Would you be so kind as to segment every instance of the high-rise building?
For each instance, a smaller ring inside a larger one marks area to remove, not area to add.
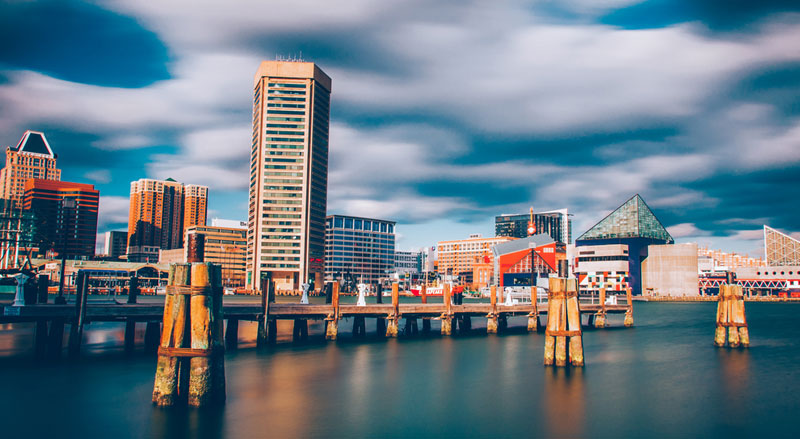
[[[338,215],[333,215],[326,217],[325,263],[325,278],[329,281],[342,279],[343,276],[352,276],[356,282],[370,284],[379,282],[389,277],[395,269],[395,222],[384,220]]]
[[[56,168],[56,156],[53,152],[43,133],[28,130],[23,135],[16,147],[7,147],[6,152],[6,165],[0,172],[0,197],[11,201],[18,208],[22,207],[22,199],[24,194],[26,181],[33,178],[60,181],[61,171]]]
[[[127,250],[127,231],[109,231],[105,233],[104,254],[111,258],[116,259],[125,254]]]
[[[147,260],[158,259],[158,249],[168,250],[182,247],[186,220],[205,224],[208,188],[203,186],[184,185],[172,179],[163,180],[141,179],[131,183],[130,207],[128,229],[128,261],[139,262],[145,261],[137,255],[148,254]],[[187,188],[189,187],[191,210],[190,214],[185,212]]]
[[[536,213],[533,214],[534,222],[536,227],[534,233],[544,233],[549,235],[557,242],[565,244],[570,244],[572,239],[571,230],[571,221],[567,209],[561,209],[559,210]],[[495,236],[502,236],[520,238],[526,238],[529,234],[527,229],[530,221],[530,214],[507,214],[495,217]]]
[[[184,200],[183,207],[184,211],[183,226],[184,229],[194,226],[206,226],[208,191],[208,187],[190,184],[184,185]]]
[[[322,285],[325,251],[325,223],[327,192],[329,109],[331,86],[331,80],[315,63],[301,62],[263,61],[257,70],[254,83],[254,101],[248,222],[247,287],[259,288],[262,274],[269,273],[282,289],[296,289],[303,283],[313,279],[317,288]]]
[[[31,211],[36,219],[35,238],[39,245],[39,253],[43,255],[50,251],[60,255],[64,252],[68,258],[75,259],[89,258],[94,256],[97,230],[99,194],[93,185],[60,181],[37,179],[30,179],[26,182],[24,194],[24,208]]]

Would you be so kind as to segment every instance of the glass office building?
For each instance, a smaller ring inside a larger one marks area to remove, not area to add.
[[[369,284],[376,283],[387,278],[394,272],[395,260],[395,222],[384,220],[338,215],[331,215],[326,218],[325,251],[325,281],[339,280],[346,276],[351,276],[356,282]]]

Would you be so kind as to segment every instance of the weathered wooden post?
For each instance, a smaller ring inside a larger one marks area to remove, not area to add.
[[[427,282],[422,282],[420,289],[421,301],[423,304],[427,304]],[[422,318],[422,330],[423,334],[428,334],[431,330],[431,324],[430,319],[426,318]]]
[[[188,400],[188,404],[197,407],[224,401],[225,395],[224,352],[221,271],[219,265],[202,263],[173,264],[170,269],[170,277],[164,311],[164,330],[162,334],[153,395],[153,403],[160,406],[174,405],[178,400]]]
[[[566,336],[569,336],[569,351],[570,363],[574,366],[584,366],[584,357],[582,341],[582,333],[580,307],[577,289],[577,283],[575,278],[567,279],[566,306],[567,317],[568,323]]]
[[[532,311],[528,314],[527,331],[530,332],[538,332],[540,329],[539,317],[537,295],[537,287],[531,282],[530,290],[531,302],[533,307]]]
[[[227,326],[225,330],[225,345],[226,349],[230,350],[234,350],[238,348],[238,335],[239,319],[235,318],[227,318]]]
[[[596,313],[595,318],[595,328],[605,328],[606,324],[606,310],[605,306],[606,298],[606,287],[601,287],[599,294],[600,310]]]
[[[269,307],[271,296],[273,289],[273,285],[271,281],[271,273],[267,272],[262,274],[259,284],[261,295],[261,304],[262,314],[258,317],[257,332],[257,347],[263,347],[267,345],[269,336],[268,332],[269,318]]]
[[[719,288],[717,315],[717,325],[714,342],[715,346],[724,346],[726,341],[726,331],[727,333],[728,343],[730,347],[745,347],[749,346],[749,334],[747,326],[744,305],[744,299],[741,285],[722,284]]]
[[[40,360],[46,356],[48,333],[48,321],[45,319],[39,319],[36,321],[35,336],[35,357]],[[49,276],[43,274],[38,276],[37,287],[37,299],[35,303],[46,304],[48,298]]]
[[[487,316],[487,334],[496,334],[498,330],[497,313],[497,286],[493,285],[490,288],[490,305],[491,307],[490,312]]]
[[[163,319],[164,325],[161,337],[154,388],[152,399],[153,404],[160,406],[170,406],[176,404],[179,399],[185,400],[188,383],[189,362],[185,356],[174,355],[177,352],[188,353],[190,334],[188,330],[189,318],[189,306],[188,295],[191,290],[191,266],[187,264],[174,264],[169,267],[168,284],[165,296],[164,315]]]
[[[198,407],[225,400],[224,352],[221,271],[220,266],[208,263],[193,263],[191,271],[192,294],[190,304],[191,347],[193,355],[190,360],[188,399],[189,405]]]
[[[333,307],[333,312],[326,317],[327,324],[326,333],[326,340],[336,340],[338,335],[339,309],[339,283],[334,281],[331,287],[331,303]]]
[[[159,344],[160,338],[161,323],[156,321],[147,321],[145,328],[145,335],[144,339],[145,345],[145,352],[149,354],[153,354],[157,352]]]
[[[388,321],[386,332],[386,337],[398,337],[399,304],[399,288],[398,283],[392,283],[392,310],[389,316]]]
[[[88,290],[88,277],[83,270],[79,270],[77,275],[76,292],[76,315],[70,330],[70,334],[68,344],[68,354],[73,357],[80,353],[86,309],[89,291]]]
[[[126,324],[124,338],[124,350],[129,353],[133,351],[135,347],[135,335],[136,321],[131,317],[126,318]],[[127,304],[134,304],[137,302],[138,290],[138,278],[135,273],[129,277],[129,284],[127,296]]]
[[[378,335],[382,335],[386,333],[386,318],[379,316],[376,319],[376,332]],[[383,303],[383,289],[382,284],[378,281],[376,289],[376,301],[379,305]]]
[[[633,314],[632,290],[629,286],[628,286],[626,289],[626,296],[627,300],[628,308],[625,314],[624,321],[624,327],[631,327],[634,325]]]
[[[441,335],[452,335],[452,315],[451,292],[451,288],[449,283],[445,283],[443,287],[443,298],[445,306],[445,311],[441,318]]]
[[[546,330],[544,361],[545,365],[567,366],[567,343],[569,337],[569,359],[571,364],[575,366],[583,366],[584,362],[582,342],[582,332],[580,324],[580,313],[576,278],[550,278],[550,287],[548,305],[548,322]]]

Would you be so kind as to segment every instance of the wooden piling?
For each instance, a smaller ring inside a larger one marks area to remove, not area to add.
[[[327,321],[326,334],[326,340],[336,340],[338,335],[339,309],[339,283],[335,281],[331,284],[331,303],[333,307],[333,311],[331,315],[327,316],[326,321]]]
[[[220,266],[208,263],[193,263],[191,269],[191,278],[192,292],[190,303],[191,348],[194,355],[190,360],[190,369],[188,399],[189,405],[197,407],[207,405],[211,403],[225,401],[224,355],[224,343],[222,331],[223,320],[221,301],[222,295]]]
[[[293,326],[293,342],[299,342],[307,340],[308,334],[308,327],[306,319],[294,319]]]
[[[88,277],[83,270],[79,270],[76,285],[76,315],[70,329],[70,334],[68,342],[68,354],[73,357],[79,355],[81,347],[88,295]]]
[[[452,313],[451,292],[450,283],[445,283],[443,287],[443,298],[445,307],[445,311],[441,318],[441,334],[444,335],[448,335],[448,336],[452,334]]]
[[[352,329],[352,334],[353,338],[364,338],[366,335],[366,330],[365,317],[361,316],[355,316]]]
[[[144,340],[145,344],[145,352],[149,354],[155,354],[157,351],[159,346],[161,327],[161,323],[156,321],[150,321],[146,323]]]
[[[722,284],[719,288],[717,315],[717,327],[715,333],[714,344],[717,346],[724,346],[726,342],[726,334],[728,345],[733,348],[740,347],[748,347],[750,343],[744,307],[744,299],[742,287],[738,285],[726,284]]]
[[[531,301],[533,308],[532,312],[528,314],[527,331],[530,332],[538,332],[540,328],[538,307],[537,298],[537,287],[533,283],[531,278],[531,282],[530,291]]]
[[[48,321],[45,319],[39,319],[36,321],[35,334],[35,358],[41,359],[46,358],[48,342]],[[46,275],[39,275],[37,283],[37,292],[36,303],[43,304],[47,304],[48,295],[49,277]]]
[[[628,309],[625,314],[624,321],[624,327],[631,327],[634,325],[633,314],[632,290],[629,286],[628,286],[626,289],[626,296],[628,307]]]
[[[164,322],[160,343],[161,349],[184,349],[189,347],[188,314],[188,302],[185,294],[176,294],[174,287],[189,287],[191,280],[191,269],[189,264],[172,264],[169,270],[167,291],[165,297],[165,302],[163,322]],[[170,406],[176,404],[180,398],[185,399],[186,395],[186,387],[179,385],[181,381],[187,382],[188,376],[188,359],[163,352],[159,352],[155,382],[152,400],[154,405],[163,406]],[[181,367],[185,362],[187,367]]]
[[[405,328],[404,335],[407,336],[413,336],[418,334],[417,318],[411,317],[407,317],[406,320],[404,330]]]
[[[487,317],[487,334],[495,334],[498,332],[497,309],[497,286],[493,285],[490,288],[490,302],[491,310]]]
[[[430,319],[426,318],[422,318],[422,334],[426,334],[430,333],[431,329],[431,324]],[[427,304],[427,286],[424,280],[420,287],[421,303]]]
[[[605,328],[606,324],[606,310],[605,306],[606,298],[606,288],[602,287],[599,292],[600,310],[595,314],[594,321],[594,326],[597,328]]]
[[[569,352],[569,358],[574,366],[583,366],[582,333],[580,326],[580,313],[577,294],[577,284],[575,279],[557,278],[550,278],[550,287],[548,305],[548,321],[546,331],[544,359],[544,365],[567,366],[567,342],[569,337],[572,346]]]
[[[227,325],[225,333],[225,344],[226,350],[234,350],[238,348],[238,337],[239,319],[233,318],[228,318]]]
[[[399,304],[399,287],[398,283],[392,283],[392,305],[393,309],[388,319],[386,333],[386,337],[398,337]]]
[[[269,310],[269,306],[271,301],[271,294],[274,290],[273,284],[271,281],[271,277],[268,271],[261,279],[260,283],[261,297],[261,304],[262,314],[258,317],[257,336],[257,347],[265,347],[268,343]]]

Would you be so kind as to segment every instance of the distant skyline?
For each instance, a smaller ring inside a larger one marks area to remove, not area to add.
[[[503,1],[247,1],[224,4],[218,2],[102,0],[88,2],[9,0],[0,7],[0,147],[14,146],[26,129],[43,131],[57,156],[63,180],[94,184],[101,194],[98,234],[127,227],[130,182],[142,178],[173,178],[182,182],[209,186],[209,218],[247,219],[253,76],[261,60],[298,56],[316,63],[332,77],[328,214],[356,215],[397,221],[397,249],[406,250],[478,233],[493,236],[495,215],[570,208],[575,238],[633,195],[639,192],[677,241],[693,243],[763,257],[763,223],[800,238],[800,9],[794,1],[625,0]]]

